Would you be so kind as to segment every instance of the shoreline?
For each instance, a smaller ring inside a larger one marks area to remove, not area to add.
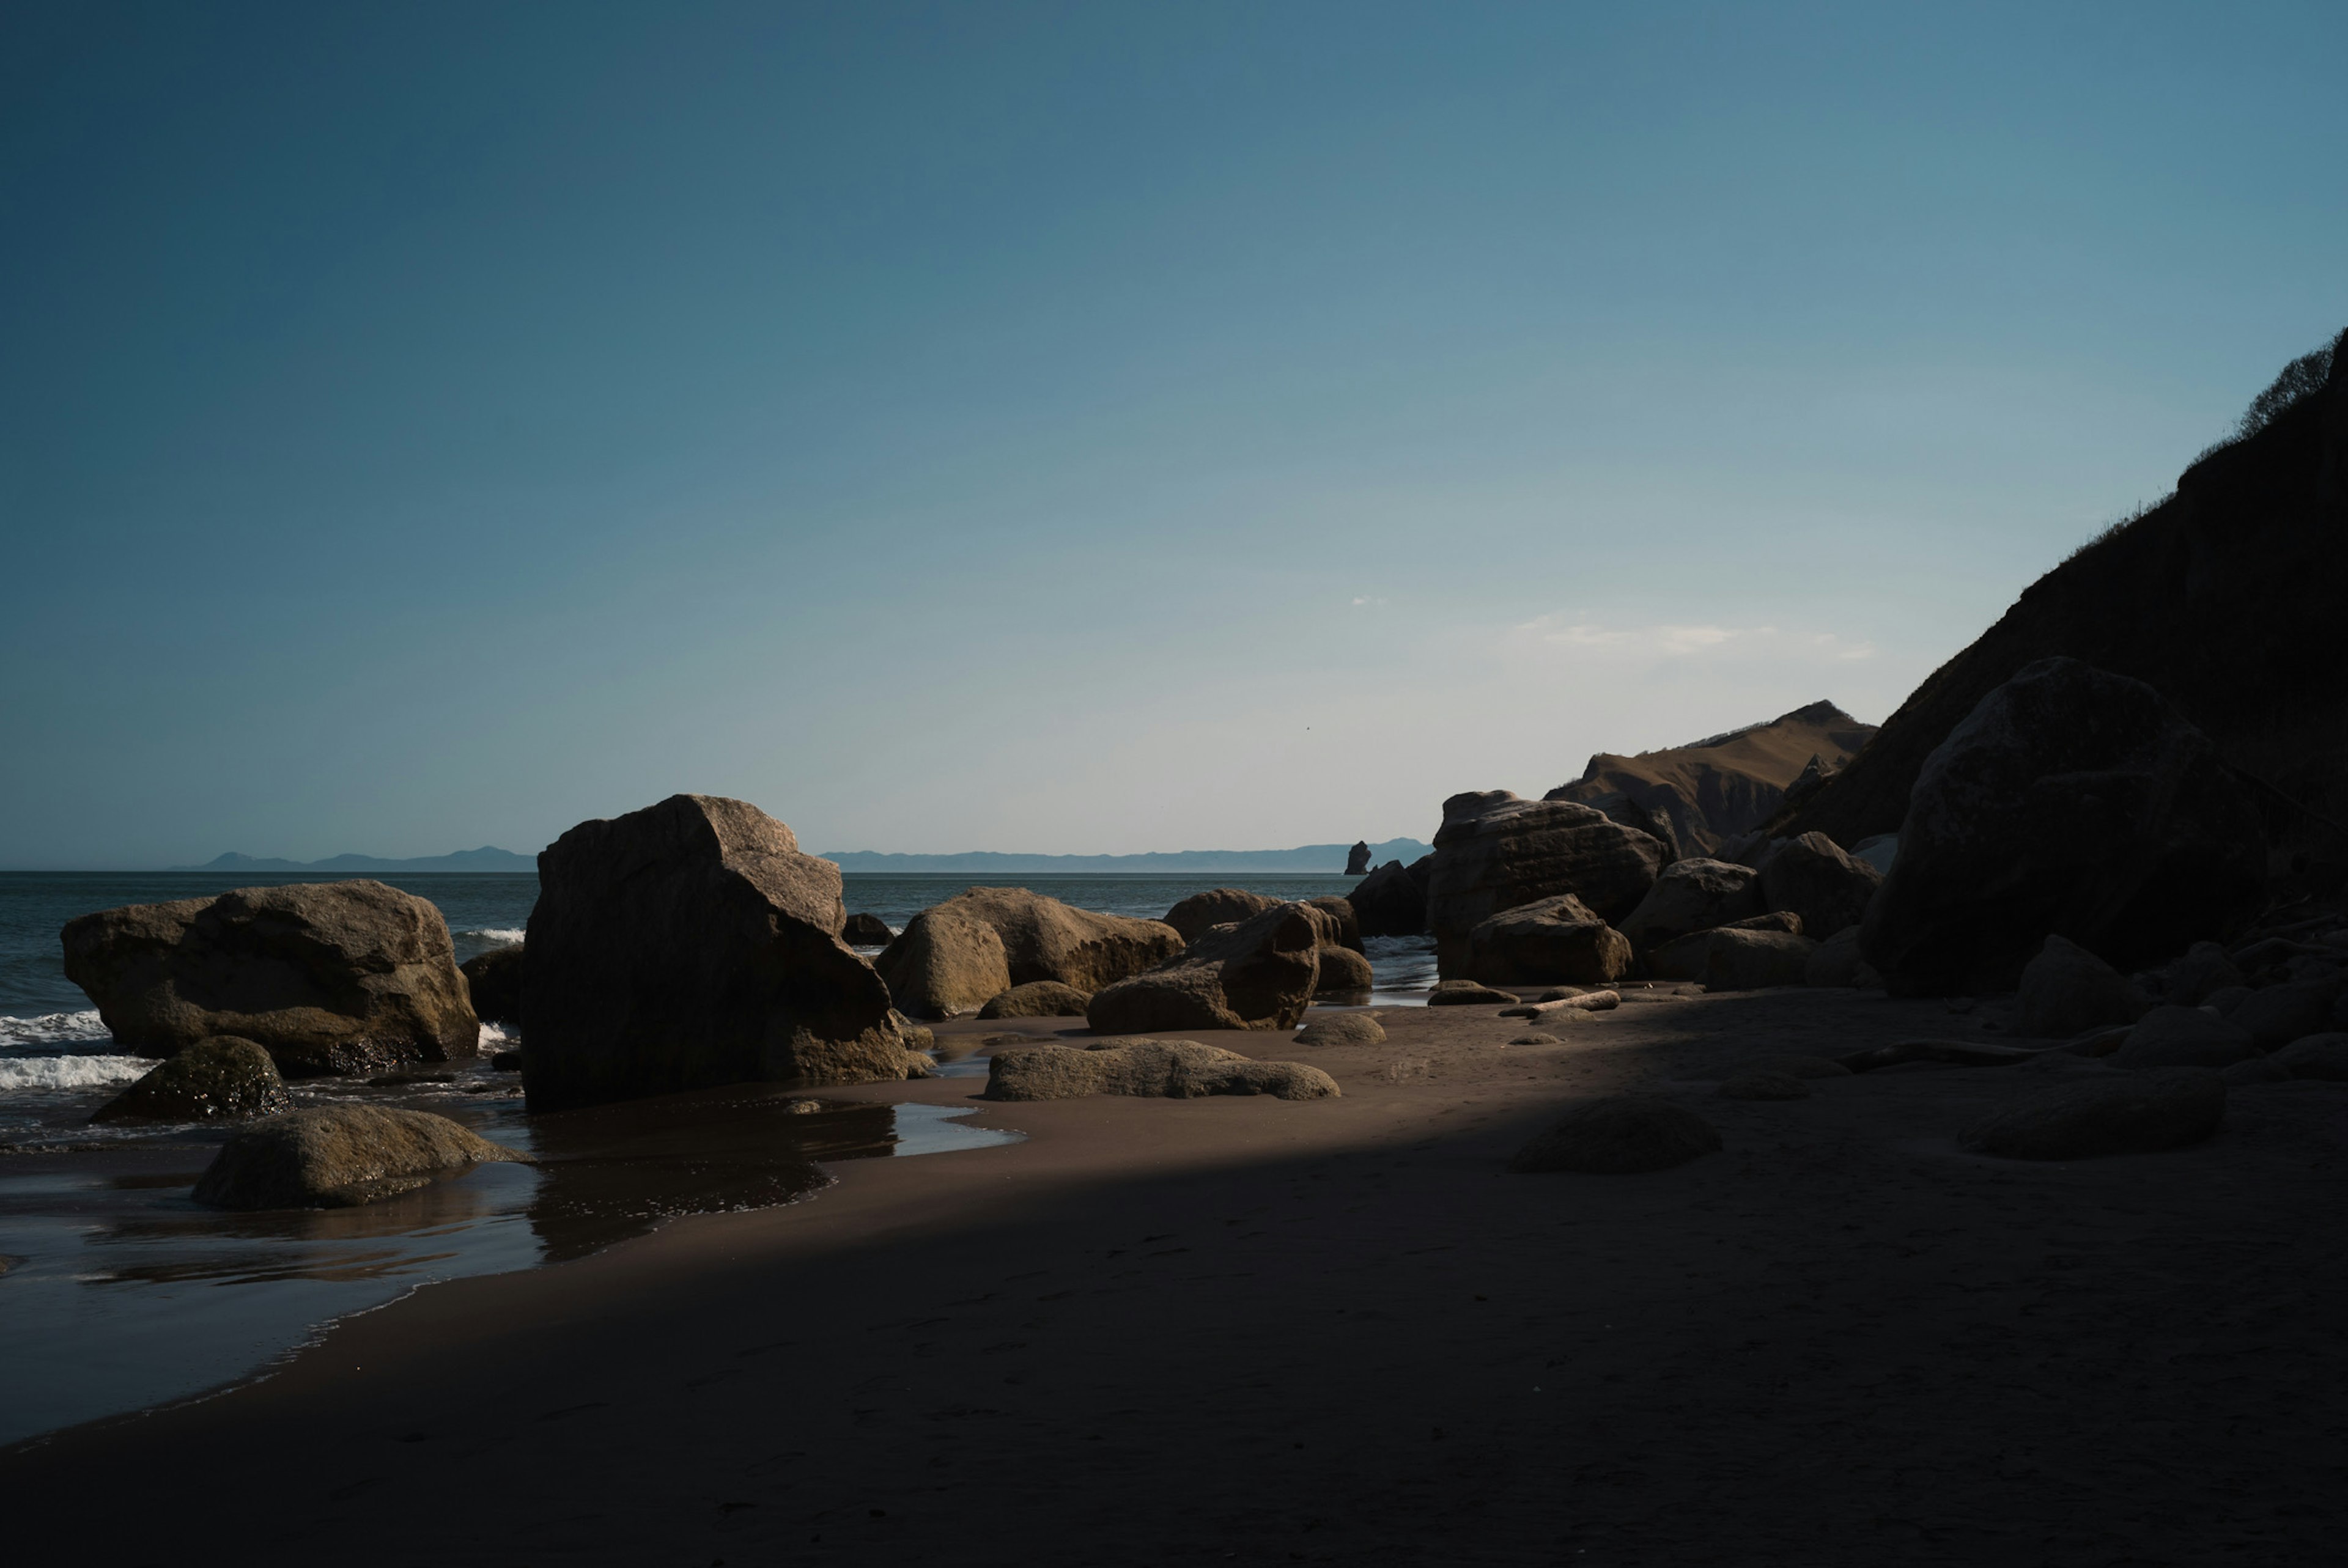
[[[1299,1048],[1284,1035],[1202,1033],[1203,1041],[1326,1067],[1344,1099],[985,1102],[966,1076],[830,1091],[839,1098],[971,1106],[973,1124],[1026,1132],[1016,1146],[833,1166],[820,1202],[681,1220],[580,1261],[445,1284],[344,1323],[267,1378],[191,1404],[57,1432],[3,1457],[19,1540],[82,1548],[116,1476],[139,1474],[149,1507],[108,1525],[109,1552],[160,1553],[242,1476],[267,1476],[267,1506],[240,1534],[249,1555],[285,1561],[327,1541],[361,1561],[1205,1561],[1734,1563],[2317,1561],[2335,1527],[2348,1261],[2299,1245],[2329,1224],[2348,1121],[2348,1086],[2300,1082],[2240,1092],[2219,1137],[2199,1149],[2044,1167],[1961,1153],[1954,1132],[2024,1085],[2013,1069],[1904,1068],[1818,1084],[1808,1101],[1759,1104],[1713,1098],[1709,1081],[1752,1057],[1978,1026],[1941,1007],[1854,992],[1783,991],[1644,1000],[1560,1030],[1561,1046],[1505,1046],[1524,1027],[1484,1009],[1395,1009],[1384,1046]],[[1499,1163],[1571,1097],[1633,1088],[1679,1098],[1722,1127],[1725,1152],[1645,1177],[1503,1176]],[[943,1038],[1018,1030],[964,1019]]]

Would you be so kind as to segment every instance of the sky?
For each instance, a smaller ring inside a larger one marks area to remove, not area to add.
[[[1128,852],[1430,836],[1453,792],[1553,788],[1594,753],[1673,745],[1827,698],[1875,723],[2085,538],[2168,488],[2286,362],[2348,325],[2348,6],[2297,5],[15,5],[0,21],[0,867],[144,867],[211,857],[536,849],[569,826],[690,789],[756,801],[817,850]]]

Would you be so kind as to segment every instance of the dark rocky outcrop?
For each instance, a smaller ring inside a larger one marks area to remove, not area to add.
[[[1928,759],[1993,691],[2031,663],[2059,654],[2150,684],[2209,740],[2222,762],[2251,780],[2267,839],[2281,866],[2341,864],[2339,824],[2348,823],[2348,688],[2339,681],[2339,608],[2348,597],[2348,351],[2333,350],[2328,384],[2280,410],[2247,437],[2209,451],[2185,471],[2169,499],[2084,548],[2030,587],[1998,622],[1919,686],[1865,749],[1810,799],[1773,825],[1775,833],[1822,830],[1844,845],[1899,830]]]
[[[1349,852],[1344,874],[1350,876],[1363,876],[1370,870],[1371,849],[1366,841],[1357,841]]]
[[[520,1025],[522,1020],[523,970],[526,948],[520,945],[489,949],[466,961],[459,969],[466,979],[470,1001],[477,1017],[482,1021]]]
[[[158,1066],[91,1114],[92,1122],[134,1120],[179,1122],[234,1121],[276,1114],[290,1108],[291,1102],[279,1071],[267,1051],[255,1042],[233,1037],[215,1037],[196,1042]]]
[[[2226,1021],[2244,1031],[2253,1043],[2262,1050],[2271,1050],[2330,1027],[2334,1001],[2342,993],[2342,985],[2335,979],[2312,979],[2274,985],[2254,992],[2226,1013]]]
[[[1375,1014],[1365,1012],[1337,1012],[1322,1016],[1306,1024],[1294,1037],[1296,1043],[1311,1046],[1322,1046],[1381,1043],[1387,1039],[1386,1032]]]
[[[875,968],[841,943],[840,873],[833,863],[799,853],[790,829],[747,802],[685,794],[616,818],[580,824],[540,855],[541,894],[528,923],[524,1080],[532,1110],[559,1109],[752,1081],[882,1081],[903,1077],[905,1034]]]
[[[2162,962],[2200,939],[2230,936],[2259,908],[2264,893],[2264,847],[2250,798],[2219,762],[2206,739],[2147,686],[2064,658],[2034,662],[1992,692],[1931,755],[1917,782],[1894,866],[1868,911],[1861,946],[1896,995],[1930,995],[2012,989],[2050,931],[2063,935],[2124,970]]]
[[[1983,1153],[2014,1158],[2060,1160],[2157,1152],[2196,1144],[2212,1134],[2223,1120],[2228,1086],[2217,1072],[2201,1068],[2185,1067],[2060,1083],[2036,1090],[1994,1113],[1974,1128],[1966,1142]]]
[[[2142,989],[2087,950],[2058,935],[2049,935],[2037,956],[2025,966],[2021,978],[2017,1027],[2023,1036],[2065,1040],[2100,1026],[2135,1023],[2151,1005]]]
[[[1820,701],[1764,723],[1679,747],[1631,756],[1601,753],[1591,758],[1581,779],[1550,791],[1546,798],[1591,804],[1633,827],[1646,830],[1645,815],[1660,818],[1672,827],[1670,856],[1716,855],[1727,842],[1755,828],[1777,810],[1787,793],[1814,757],[1837,767],[1862,750],[1876,732],[1828,702]]]
[[[846,915],[840,935],[842,941],[852,947],[865,948],[884,947],[893,939],[894,934],[885,921],[874,914],[860,912]]]
[[[1709,934],[1702,978],[1707,991],[1716,992],[1756,989],[1806,984],[1807,962],[1819,945],[1800,933],[1725,927]]]
[[[452,1120],[421,1112],[340,1104],[293,1112],[250,1125],[233,1132],[193,1190],[196,1202],[233,1210],[353,1206],[396,1195],[490,1161],[528,1162],[528,1156],[482,1139]]]
[[[1880,978],[1865,961],[1859,947],[1859,930],[1856,927],[1848,927],[1818,945],[1806,962],[1802,984],[1817,988],[1838,989],[1873,988],[1880,983]]]
[[[1428,925],[1437,940],[1439,973],[1465,976],[1472,961],[1471,936],[1476,927],[1503,911],[1568,894],[1575,896],[1601,919],[1611,922],[1632,914],[1655,881],[1663,866],[1663,848],[1653,838],[1620,825],[1592,807],[1566,801],[1529,802],[1503,790],[1458,794],[1445,802],[1443,826],[1437,832],[1427,899]]]
[[[1698,857],[1683,859],[1666,866],[1635,908],[1622,923],[1621,931],[1636,950],[1643,952],[1682,937],[1727,925],[1765,912],[1758,871],[1734,863]]]
[[[2161,1000],[2177,1005],[2199,1006],[2219,990],[2242,986],[2243,977],[2222,946],[2210,940],[2194,943],[2184,955],[2171,961],[2159,971]]]
[[[1667,1100],[1625,1094],[1589,1102],[1570,1110],[1550,1130],[1526,1144],[1509,1163],[1509,1170],[1519,1173],[1574,1172],[1591,1173],[1636,1173],[1672,1168],[1721,1149],[1720,1132],[1698,1114]]]
[[[1799,917],[1789,913],[1769,913],[1741,919],[1710,930],[1698,931],[1663,944],[1644,956],[1643,969],[1650,978],[1664,979],[1702,980],[1705,976],[1716,931],[1755,931],[1802,936]]]
[[[1143,972],[1105,987],[1093,995],[1086,1014],[1092,1028],[1106,1034],[1139,1034],[1162,1030],[1292,1029],[1303,1019],[1317,987],[1320,952],[1333,930],[1328,916],[1301,903],[1277,904],[1236,925],[1208,929],[1187,949]]]
[[[2292,1041],[2267,1059],[2293,1077],[2334,1081],[2348,1081],[2348,1032],[2329,1031],[2310,1035]]]
[[[445,921],[433,904],[371,879],[239,889],[213,897],[115,908],[76,918],[62,932],[66,972],[90,998],[120,1049],[140,1055],[170,1056],[204,1039],[225,1035],[252,1040],[268,1050],[286,1077],[370,1073],[405,1062],[446,1061],[478,1054],[479,1031]]]
[[[1221,1095],[1267,1095],[1293,1101],[1334,1097],[1341,1093],[1335,1081],[1321,1070],[1297,1061],[1260,1061],[1227,1050],[1189,1041],[1130,1038],[1101,1040],[1081,1047],[1058,1044],[1001,1050],[991,1058],[986,1099],[1029,1102],[1106,1094],[1178,1099]]]
[[[1216,926],[1241,922],[1278,904],[1279,900],[1244,889],[1223,886],[1191,895],[1177,902],[1168,912],[1162,922],[1174,929],[1186,945],[1194,942]]]
[[[980,1008],[977,1016],[983,1020],[1033,1017],[1082,1017],[1089,1001],[1089,994],[1056,981],[1038,981],[1007,989]]]
[[[1426,872],[1431,871],[1431,855],[1407,869],[1399,860],[1390,861],[1371,873],[1353,889],[1347,900],[1356,913],[1358,932],[1364,937],[1405,937],[1420,935],[1426,931]]]
[[[1822,940],[1860,923],[1884,876],[1869,863],[1853,858],[1823,834],[1808,833],[1786,842],[1770,854],[1758,869],[1758,881],[1768,910],[1799,915],[1802,935]]]
[[[2188,1066],[2222,1068],[2258,1053],[2250,1032],[2231,1022],[2197,1009],[2161,1005],[2147,1011],[2134,1025],[2115,1056],[2116,1064],[2127,1070]]]
[[[1086,911],[1020,887],[973,887],[963,894],[918,912],[875,961],[899,1007],[916,1018],[939,1019],[974,1011],[1005,989],[1038,981],[1054,980],[1089,994],[1179,953],[1184,940],[1168,923]]]
[[[1492,985],[1601,985],[1628,974],[1633,956],[1631,943],[1570,893],[1506,910],[1478,924],[1470,934],[1468,978]]]

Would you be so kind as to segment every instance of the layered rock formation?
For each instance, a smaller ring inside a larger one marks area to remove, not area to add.
[[[750,1081],[873,1081],[904,1077],[906,1039],[880,973],[838,938],[843,919],[838,866],[799,852],[790,829],[747,802],[682,794],[633,814],[576,825],[540,856],[541,894],[529,921],[524,1081],[532,1110],[557,1109]]]
[[[977,887],[918,912],[875,961],[898,1005],[914,1017],[940,1019],[974,1011],[1006,989],[1043,981],[1056,981],[1087,994],[1176,955],[1184,945],[1182,937],[1167,923],[1085,911],[1023,888]]]
[[[239,889],[212,897],[121,907],[77,917],[62,929],[66,974],[88,995],[122,1050],[166,1057],[207,1038],[224,1035],[251,1040],[266,1050],[287,1077],[368,1073],[403,1063],[476,1055],[480,1033],[444,919],[432,903],[371,879]]]
[[[1545,798],[1590,804],[1635,828],[1646,829],[1649,813],[1670,824],[1673,855],[1710,855],[1768,820],[1815,757],[1822,768],[1839,768],[1862,751],[1876,732],[1828,702],[1820,701],[1756,726],[1683,746],[1630,756],[1601,753],[1591,757],[1581,778],[1550,792]]]
[[[1439,972],[1447,977],[1468,975],[1472,964],[1471,935],[1478,925],[1504,911],[1570,893],[1601,920],[1611,922],[1629,916],[1655,882],[1663,863],[1663,847],[1653,837],[1620,825],[1592,806],[1564,801],[1527,801],[1505,790],[1457,794],[1446,802],[1428,886],[1428,924],[1437,942]]]

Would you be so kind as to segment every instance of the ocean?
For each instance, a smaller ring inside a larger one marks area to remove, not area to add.
[[[480,1061],[450,1066],[437,1081],[380,1084],[325,1078],[290,1085],[297,1106],[353,1101],[433,1111],[541,1159],[541,1165],[493,1164],[402,1197],[356,1209],[230,1215],[196,1206],[188,1192],[227,1133],[219,1127],[88,1122],[90,1112],[155,1063],[118,1050],[87,997],[65,977],[58,932],[75,916],[124,905],[208,897],[236,887],[328,878],[246,873],[0,873],[0,1447],[87,1419],[184,1399],[260,1374],[336,1318],[380,1306],[427,1282],[518,1269],[582,1255],[675,1216],[796,1202],[821,1191],[825,1162],[975,1149],[1018,1139],[1016,1131],[968,1127],[956,1106],[829,1103],[823,1115],[787,1114],[784,1091],[763,1085],[537,1118],[524,1115],[517,1079]],[[1085,908],[1156,918],[1189,894],[1231,885],[1292,900],[1344,892],[1357,879],[1337,875],[972,876],[848,873],[845,902],[900,929],[915,912],[978,883],[1026,886]],[[432,901],[448,922],[458,959],[521,940],[538,886],[534,874],[429,873],[378,878]],[[1409,938],[1369,941],[1379,1006],[1422,1004],[1435,976],[1431,942]],[[484,1052],[510,1043],[506,1030],[483,1025]]]

